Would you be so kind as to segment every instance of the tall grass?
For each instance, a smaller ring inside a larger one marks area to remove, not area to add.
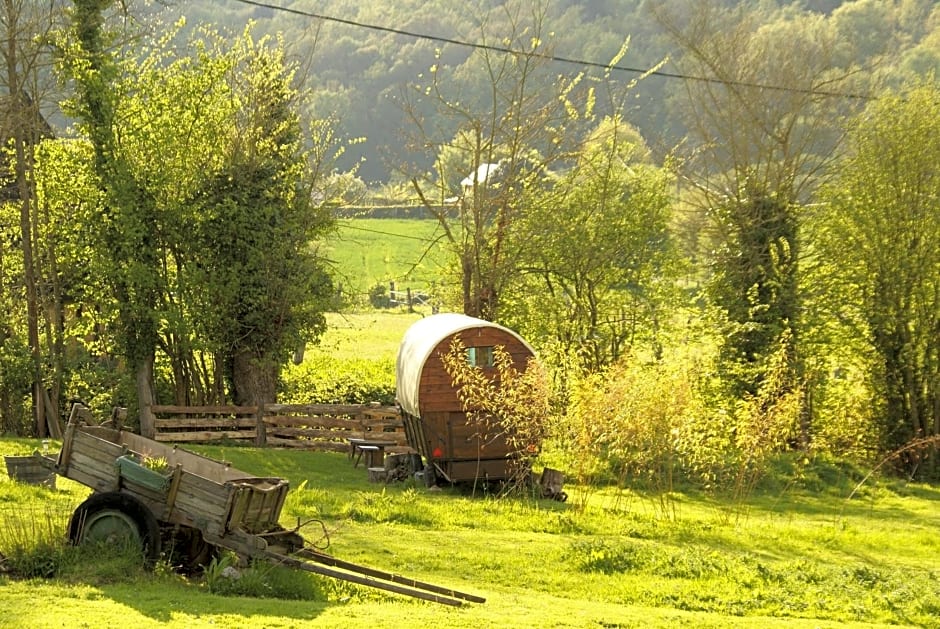
[[[2,558],[3,570],[16,576],[25,578],[54,576],[73,557],[64,535],[69,514],[53,506],[7,507],[0,509],[0,554]]]

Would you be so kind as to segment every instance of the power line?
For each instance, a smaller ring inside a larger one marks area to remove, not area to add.
[[[400,234],[389,232],[348,224],[343,224],[343,228],[373,233],[381,235],[407,239],[417,240],[422,242],[433,243],[440,241],[441,237],[429,238],[404,234]]]
[[[725,85],[828,97],[864,100],[874,100],[878,97],[867,94],[789,87],[768,84],[736,81],[677,73],[615,65],[543,53],[518,51],[510,48],[470,42],[446,37],[382,26],[280,6],[254,0],[233,0],[239,3],[296,15],[370,30],[464,47],[479,50],[522,56],[585,67],[665,78]]]

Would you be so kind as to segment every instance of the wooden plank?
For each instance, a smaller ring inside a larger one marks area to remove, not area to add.
[[[356,420],[346,419],[329,416],[282,416],[265,416],[264,423],[269,426],[313,426],[331,428],[340,428],[357,429],[362,427],[362,420]]]
[[[155,435],[156,441],[163,442],[208,442],[225,439],[254,439],[257,432],[255,428],[250,430],[228,431],[197,431],[169,432],[159,433]]]
[[[202,518],[208,521],[213,521],[220,524],[223,523],[229,511],[228,502],[220,502],[219,500],[209,501],[204,500],[202,495],[184,492],[177,495],[175,506],[175,510],[182,512],[193,518],[197,519]]]
[[[356,431],[331,429],[298,428],[282,427],[278,427],[268,430],[272,433],[282,437],[290,436],[310,438],[339,439],[345,439],[351,436],[355,432],[361,433],[363,431]]]
[[[66,477],[76,480],[73,476],[76,474],[82,474],[100,479],[104,483],[110,485],[116,485],[118,478],[116,467],[111,464],[105,463],[98,459],[91,458],[83,453],[73,451],[72,460],[66,473]]]
[[[367,409],[371,410],[380,409],[394,409],[394,407],[375,407],[371,405],[357,404],[338,405],[330,404],[270,404],[265,406],[265,414],[298,413],[313,415],[315,414],[332,415],[358,415]]]
[[[116,479],[106,479],[87,473],[81,469],[74,469],[70,468],[67,478],[99,492],[113,491],[117,489]]]
[[[253,418],[215,418],[193,417],[173,417],[175,418],[157,419],[153,422],[156,429],[161,429],[200,428],[204,429],[213,428],[255,428],[257,421]]]
[[[226,508],[230,500],[231,489],[224,484],[216,483],[202,477],[183,471],[177,496],[177,502],[187,501],[191,498],[197,500],[208,508],[214,505],[219,509]]]
[[[221,414],[244,415],[252,415],[256,414],[258,410],[256,406],[233,406],[229,405],[211,406],[189,406],[167,405],[153,405],[150,410],[155,414],[169,413],[184,414]]]
[[[344,442],[286,439],[274,437],[269,437],[269,445],[275,447],[316,451],[341,452],[345,453],[348,449],[348,444]]]

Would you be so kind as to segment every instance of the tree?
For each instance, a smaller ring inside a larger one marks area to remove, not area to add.
[[[568,133],[569,126],[582,122],[572,102],[572,93],[580,80],[550,75],[548,65],[549,48],[543,38],[544,7],[538,2],[527,16],[522,10],[524,3],[507,3],[502,9],[503,24],[480,23],[482,45],[475,53],[475,88],[467,94],[450,93],[446,78],[432,66],[429,86],[416,86],[408,110],[414,126],[415,146],[428,147],[448,159],[438,159],[433,177],[410,176],[427,209],[437,218],[457,262],[461,304],[465,314],[498,321],[503,290],[516,277],[523,241],[517,229],[520,219],[525,213],[530,192],[538,188],[550,165],[568,154],[575,134]],[[516,52],[509,53],[492,50],[491,40],[502,42]],[[462,181],[457,203],[451,204],[453,181]],[[437,115],[432,119],[425,115],[428,107]],[[463,157],[447,154],[446,146]],[[451,167],[462,169],[456,174]]]
[[[932,440],[932,456],[924,466],[920,450],[911,450],[904,462],[909,473],[917,471],[936,479],[940,466],[937,455],[940,432],[940,270],[940,130],[940,89],[934,84],[921,84],[898,93],[884,95],[853,121],[850,132],[850,153],[838,164],[833,181],[824,189],[825,209],[817,225],[820,253],[825,256],[827,272],[836,280],[837,302],[832,306],[842,322],[857,321],[875,357],[874,368],[885,448],[897,449],[915,439]]]
[[[4,0],[0,5],[0,52],[5,70],[0,74],[0,81],[6,89],[6,95],[2,100],[2,118],[0,138],[10,152],[5,158],[11,180],[4,185],[4,200],[19,204],[19,240],[23,271],[22,280],[26,313],[27,341],[31,358],[31,385],[34,433],[46,437],[49,423],[56,421],[58,381],[52,383],[53,396],[48,396],[40,333],[42,318],[40,289],[42,268],[38,268],[38,255],[34,252],[35,230],[34,151],[42,137],[52,135],[51,129],[40,112],[40,99],[47,97],[47,88],[44,84],[51,61],[49,34],[62,16],[62,5],[58,2],[38,5],[20,0]],[[11,333],[12,323],[6,322],[7,333]]]
[[[135,170],[127,151],[123,150],[119,127],[122,99],[115,87],[121,68],[108,49],[109,36],[104,29],[105,13],[113,4],[112,0],[77,0],[71,18],[71,32],[61,59],[66,73],[75,83],[76,95],[69,105],[93,145],[95,172],[104,190],[104,199],[99,222],[101,237],[97,247],[111,262],[105,266],[119,312],[117,320],[120,352],[126,359],[135,379],[141,434],[152,438],[154,418],[150,408],[154,402],[154,362],[158,336],[158,307],[162,286],[158,253],[160,237],[156,202],[151,192]]]
[[[618,116],[606,117],[588,137],[573,168],[558,179],[526,213],[523,230],[530,245],[526,249],[523,268],[535,281],[524,284],[530,294],[515,296],[527,304],[528,321],[520,323],[520,329],[542,327],[540,336],[554,340],[565,354],[577,357],[580,366],[592,372],[614,362],[630,347],[643,338],[655,352],[655,337],[670,282],[670,248],[667,230],[672,202],[666,173],[649,163],[649,151],[637,132]]]
[[[233,44],[208,30],[195,33],[187,54],[180,56],[170,44],[176,31],[169,32],[145,54],[119,65],[106,55],[94,25],[103,18],[94,5],[78,12],[76,44],[63,56],[80,90],[76,106],[94,147],[95,174],[102,186],[103,237],[94,242],[105,275],[115,289],[116,327],[123,352],[137,374],[142,433],[147,430],[147,412],[153,400],[154,358],[162,354],[173,373],[169,378],[177,403],[189,403],[191,399],[223,402],[226,377],[236,402],[258,404],[274,400],[280,367],[301,341],[313,339],[322,329],[326,295],[331,293],[329,279],[310,242],[327,231],[331,223],[324,205],[314,206],[312,199],[324,195],[314,187],[335,143],[329,123],[315,123],[310,130],[311,148],[304,147],[304,133],[296,111],[298,95],[292,86],[295,68],[287,64],[281,42],[254,41],[249,28]],[[144,380],[152,384],[149,392],[140,387]]]
[[[838,119],[854,102],[837,94],[840,89],[852,94],[852,71],[839,69],[835,62],[838,40],[823,16],[790,11],[777,14],[723,9],[704,2],[686,19],[659,9],[656,16],[682,51],[680,66],[686,74],[701,78],[686,81],[685,111],[690,135],[684,168],[687,200],[697,204],[711,220],[712,275],[710,293],[722,312],[726,328],[723,365],[732,394],[754,396],[762,389],[770,359],[784,342],[790,377],[776,378],[783,395],[802,384],[803,363],[800,330],[801,295],[797,289],[802,248],[799,236],[800,204],[807,202],[839,143]],[[808,438],[808,425],[804,425],[803,440]]]
[[[316,338],[326,325],[323,315],[333,288],[324,264],[310,244],[328,232],[333,224],[326,204],[313,204],[314,185],[321,175],[317,168],[328,157],[330,127],[322,125],[313,129],[314,150],[304,148],[304,135],[297,111],[298,92],[292,87],[293,69],[286,61],[282,44],[265,39],[255,43],[247,30],[233,49],[227,80],[231,103],[226,134],[222,140],[222,163],[195,196],[199,219],[196,234],[200,254],[191,284],[196,289],[201,315],[198,325],[222,362],[236,404],[262,404],[275,401],[279,372],[293,350],[302,342]]]

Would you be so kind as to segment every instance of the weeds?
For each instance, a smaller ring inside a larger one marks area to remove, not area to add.
[[[68,516],[51,509],[35,509],[0,510],[0,555],[2,562],[0,570],[24,578],[41,577],[45,578],[55,575],[68,560],[70,555],[68,545],[63,533]]]
[[[229,551],[214,558],[204,572],[204,583],[209,592],[223,596],[248,596],[258,598],[274,598],[292,600],[309,600],[324,599],[323,587],[314,576],[291,568],[263,562],[252,562],[246,566],[240,566],[237,556]]]

